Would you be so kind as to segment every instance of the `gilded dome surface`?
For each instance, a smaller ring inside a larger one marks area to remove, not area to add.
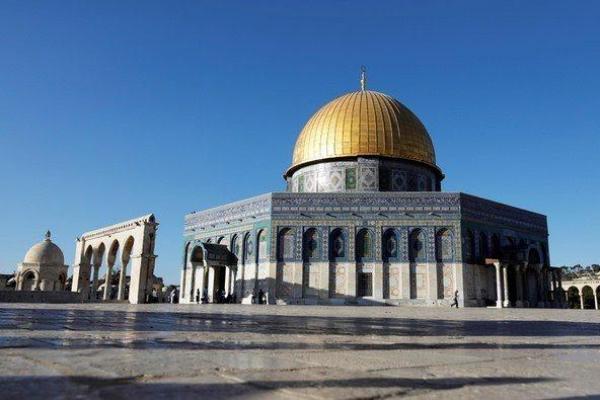
[[[310,118],[299,135],[294,148],[292,165],[285,175],[289,175],[300,166],[321,160],[360,156],[379,156],[405,159],[426,164],[439,170],[436,164],[434,146],[426,129],[419,119],[407,108],[397,100],[385,94],[368,90],[362,90],[340,96],[322,107]]]
[[[36,244],[29,249],[26,254],[23,261],[24,263],[57,264],[64,265],[64,256],[62,250],[55,244],[50,241],[49,234],[45,240]]]

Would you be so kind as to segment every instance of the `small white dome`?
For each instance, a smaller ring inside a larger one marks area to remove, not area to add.
[[[26,263],[55,264],[64,265],[64,256],[61,249],[50,240],[50,232],[47,232],[45,240],[32,246],[25,255],[23,262]]]

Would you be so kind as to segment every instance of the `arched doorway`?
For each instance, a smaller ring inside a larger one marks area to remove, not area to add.
[[[35,274],[31,271],[27,271],[23,277],[22,286],[22,290],[25,291],[30,291],[35,290],[36,286],[36,279]]]
[[[578,309],[581,308],[580,303],[580,296],[579,289],[576,287],[572,286],[568,288],[567,294],[567,298],[568,308],[574,309]]]
[[[527,300],[530,307],[537,307],[538,301],[538,273],[536,269],[531,267],[526,269],[526,276]]]
[[[518,275],[516,269],[516,267],[511,265],[506,267],[507,269],[507,275],[508,295],[508,299],[512,307],[516,307],[518,299],[517,288],[517,283]]]
[[[528,251],[528,266],[525,272],[525,287],[526,297],[529,307],[537,307],[540,296],[540,277],[541,261],[539,253],[536,249],[533,248]]]
[[[583,297],[583,308],[586,309],[595,309],[594,291],[593,290],[590,286],[584,286],[582,289],[581,294]]]

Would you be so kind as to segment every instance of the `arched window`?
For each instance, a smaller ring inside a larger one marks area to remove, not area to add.
[[[264,230],[260,230],[257,236],[257,243],[258,259],[260,260],[264,260],[268,258],[267,249],[267,236],[265,230],[263,229]]]
[[[356,260],[361,261],[364,259],[368,259],[373,257],[373,242],[371,232],[367,229],[361,229],[358,233],[356,237]]]
[[[391,258],[396,258],[398,255],[398,238],[396,232],[392,229],[387,229],[384,233],[382,240],[382,250],[383,259],[387,260]]]
[[[202,264],[204,259],[203,254],[203,249],[199,246],[197,246],[193,248],[192,253],[190,259],[191,262],[195,264]]]
[[[474,261],[474,235],[473,233],[470,229],[466,231],[463,242],[463,250],[464,258],[467,263],[473,263]]]
[[[409,260],[412,262],[419,261],[423,261],[425,258],[425,246],[424,235],[422,230],[417,228],[412,231],[409,237]]]
[[[537,250],[535,249],[530,249],[529,253],[528,254],[528,263],[531,265],[536,265],[541,264],[541,259],[539,254]]]
[[[239,240],[237,235],[234,235],[231,241],[230,250],[239,260],[240,254],[240,245]]]
[[[343,231],[338,228],[331,232],[330,237],[330,260],[334,260],[336,259],[345,257],[346,251],[345,246],[346,248],[346,242]]]
[[[35,289],[36,285],[36,278],[35,274],[31,271],[28,271],[28,272],[24,274],[22,284],[22,290],[27,291],[31,291]]]
[[[253,244],[252,239],[250,233],[247,233],[244,237],[243,248],[244,256],[243,260],[244,264],[252,263],[253,262],[252,257],[254,253],[253,250]]]
[[[436,234],[436,259],[438,262],[447,261],[451,261],[453,258],[453,239],[452,232],[445,228],[439,230]]]
[[[498,235],[497,234],[493,234],[491,240],[491,251],[490,253],[492,258],[499,259],[500,257],[501,250],[500,247],[500,240]]]
[[[488,240],[487,235],[483,232],[481,232],[479,236],[479,257],[482,261],[483,260],[488,257],[489,257],[488,244]]]
[[[294,259],[294,248],[295,242],[294,233],[291,228],[284,228],[279,231],[278,236],[278,260],[289,260]]]
[[[306,230],[303,236],[303,261],[310,261],[318,257],[318,236],[316,228],[311,228]]]

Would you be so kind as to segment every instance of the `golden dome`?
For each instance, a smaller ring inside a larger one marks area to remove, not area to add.
[[[317,111],[305,125],[296,142],[293,154],[293,162],[286,175],[290,175],[299,167],[319,160],[361,156],[377,156],[406,159],[426,164],[440,171],[436,164],[434,146],[426,129],[417,117],[407,108],[395,99],[382,93],[366,90],[344,94],[330,102]]]

